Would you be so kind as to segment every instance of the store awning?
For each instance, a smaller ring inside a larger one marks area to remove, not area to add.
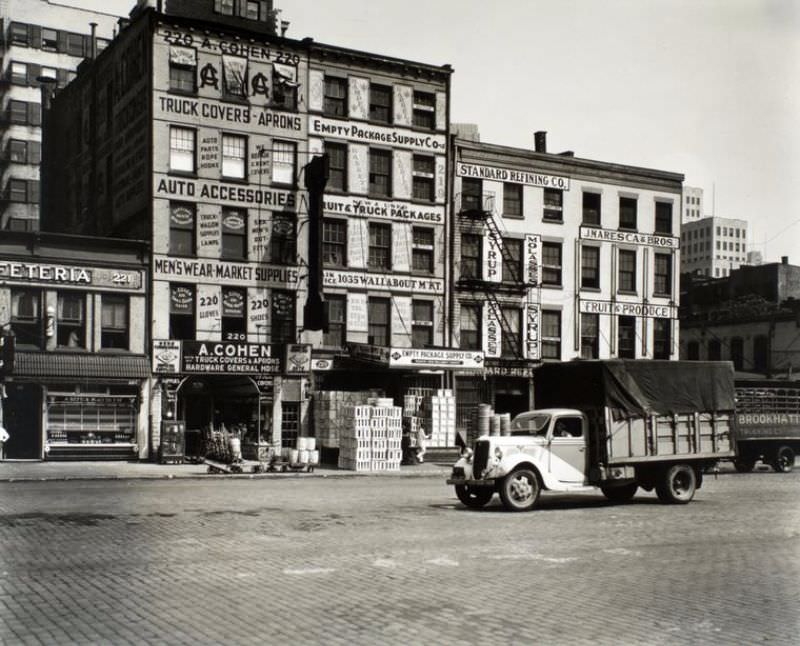
[[[74,378],[93,377],[130,379],[134,378],[143,379],[149,376],[149,361],[145,355],[50,352],[32,352],[16,351],[12,377],[67,377]]]

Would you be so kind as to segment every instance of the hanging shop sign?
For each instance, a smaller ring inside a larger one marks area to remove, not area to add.
[[[478,369],[482,368],[484,361],[484,354],[480,351],[468,351],[453,349],[437,349],[391,348],[389,358],[389,367],[394,368],[417,368]]]
[[[487,357],[499,357],[501,353],[501,328],[499,318],[493,306],[487,303],[483,308],[482,342],[482,346]]]
[[[540,274],[541,236],[533,234],[526,234],[524,243],[525,247],[524,282],[529,285],[537,287],[540,283]]]
[[[311,369],[311,345],[307,344],[287,344],[285,355],[285,367],[284,372],[289,375],[302,374],[307,374]]]
[[[313,359],[312,358],[311,367],[313,371],[329,371],[333,369],[334,365],[334,360],[331,358],[317,358]]]
[[[261,344],[237,342],[158,340],[153,341],[153,372],[161,374],[167,373],[200,374],[275,374],[280,372],[280,359],[271,357],[271,347],[267,344]]]
[[[400,201],[388,201],[369,199],[352,196],[325,195],[323,207],[326,214],[381,219],[388,219],[414,223],[435,224],[444,224],[445,219],[443,206],[413,204]]]
[[[0,280],[7,284],[54,284],[67,287],[94,287],[99,288],[132,291],[141,289],[143,283],[141,271],[136,270],[69,266],[65,265],[4,261],[0,261]]]
[[[111,407],[135,407],[138,403],[138,395],[110,395],[86,393],[88,394],[48,394],[47,399],[47,404],[79,404],[87,406],[100,406],[105,405]]]
[[[657,318],[678,319],[678,314],[677,306],[669,305],[663,305],[644,303],[581,299],[579,305],[581,313],[624,316],[630,316],[650,318]]]
[[[181,342],[178,340],[153,340],[152,371],[158,374],[176,374],[180,373],[181,363]]]
[[[446,153],[446,139],[444,135],[429,135],[409,130],[340,120],[321,117],[310,117],[309,124],[309,134],[313,136],[334,137],[366,144],[380,144],[415,150]]]
[[[460,162],[456,164],[456,175],[462,177],[475,178],[501,182],[507,182],[539,187],[566,190],[570,190],[570,178],[546,174],[474,164]]]
[[[388,366],[390,358],[390,348],[382,346],[358,343],[349,343],[348,350],[351,358],[372,363]]]
[[[154,193],[156,197],[189,199],[194,201],[217,202],[225,204],[260,207],[288,211],[294,210],[297,204],[296,193],[291,191],[250,185],[227,184],[219,181],[194,179],[179,179],[158,174],[154,174]]]
[[[508,359],[486,359],[485,376],[497,377],[532,378],[534,368],[537,364],[531,361]]]
[[[374,289],[418,293],[423,294],[443,294],[443,280],[434,278],[424,279],[405,275],[389,274],[381,274],[333,270],[325,270],[323,276],[323,287],[342,288],[347,287],[365,289]]]
[[[172,280],[179,279],[184,282],[197,283],[223,283],[227,286],[249,287],[255,285],[260,287],[290,289],[295,288],[300,277],[297,268],[274,265],[229,262],[201,259],[193,259],[162,256],[154,256],[154,271],[153,276],[155,280]]]
[[[616,243],[634,244],[635,245],[677,250],[680,246],[680,239],[674,236],[666,235],[647,234],[636,232],[605,229],[594,227],[580,226],[580,238],[586,240],[591,240]]]
[[[525,311],[526,321],[526,357],[529,359],[538,360],[540,356],[540,304],[534,301],[529,299],[526,303]]]

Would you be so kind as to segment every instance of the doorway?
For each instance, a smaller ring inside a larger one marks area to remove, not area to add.
[[[3,414],[4,425],[10,436],[9,440],[5,443],[5,454],[7,459],[42,459],[42,434],[41,430],[42,412],[42,388],[36,384],[10,383],[6,384],[7,397],[3,402]]]

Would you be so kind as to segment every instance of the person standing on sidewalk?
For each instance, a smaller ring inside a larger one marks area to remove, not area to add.
[[[4,446],[6,442],[10,439],[10,436],[6,429],[0,424],[0,460],[5,460],[5,451]]]
[[[426,435],[424,425],[420,423],[416,431],[416,458],[418,463],[423,463],[427,447],[427,441],[430,439],[431,435]]]

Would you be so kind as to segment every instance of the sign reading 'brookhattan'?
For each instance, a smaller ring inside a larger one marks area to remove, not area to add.
[[[507,182],[539,187],[569,190],[570,186],[570,179],[565,177],[525,171],[466,163],[456,163],[456,176]]]
[[[444,153],[446,149],[446,140],[444,135],[429,135],[409,130],[317,117],[311,117],[309,123],[309,135],[328,136],[346,139],[356,142],[382,144],[409,149]]]
[[[128,290],[139,290],[142,286],[142,276],[140,271],[117,269],[69,266],[63,265],[17,262],[0,262],[0,280],[15,284],[38,283],[51,283],[69,286],[86,286]]]
[[[666,235],[648,234],[630,231],[624,231],[604,229],[593,227],[582,226],[580,229],[580,235],[581,239],[623,243],[669,249],[678,249],[680,245],[680,241],[677,237]]]
[[[382,289],[392,291],[432,294],[443,294],[443,280],[434,278],[424,279],[410,276],[386,274],[376,274],[364,272],[355,272],[335,270],[325,270],[323,276],[323,285],[330,288],[341,287],[350,287],[366,289]]]
[[[647,304],[643,303],[627,302],[616,302],[601,300],[590,300],[580,299],[580,312],[587,314],[595,314],[644,317],[649,318],[677,318],[677,308],[670,305]]]

